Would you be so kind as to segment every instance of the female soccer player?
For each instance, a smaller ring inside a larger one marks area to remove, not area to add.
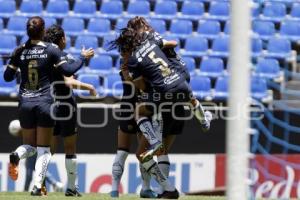
[[[21,72],[21,80],[19,92],[19,119],[21,124],[23,137],[23,145],[19,146],[15,151],[10,154],[9,175],[13,180],[17,180],[18,176],[18,168],[19,160],[32,156],[37,152],[37,158],[35,166],[35,172],[34,187],[30,194],[34,196],[42,196],[41,188],[51,156],[50,149],[51,137],[53,133],[54,121],[51,117],[51,108],[54,100],[51,94],[51,85],[53,78],[52,74],[55,69],[67,76],[70,76],[80,69],[81,66],[77,66],[67,61],[62,51],[56,45],[43,42],[45,30],[45,21],[40,17],[36,16],[30,18],[27,22],[26,26],[29,39],[25,44],[15,49],[11,57],[9,64],[4,73],[4,77],[5,81],[12,81],[15,77],[18,67]],[[81,60],[85,60],[93,54],[93,49],[81,51]]]
[[[67,171],[68,183],[67,189],[65,195],[68,196],[81,196],[75,184],[77,173],[76,169],[77,169],[76,145],[77,139],[77,110],[76,101],[72,91],[72,88],[84,90],[88,90],[92,96],[96,96],[97,92],[93,85],[87,84],[79,81],[73,78],[72,76],[70,77],[63,76],[59,71],[55,71],[54,74],[55,98],[57,106],[57,111],[56,116],[62,120],[56,120],[56,123],[54,129],[53,145],[50,152],[54,153],[56,151],[56,147],[58,140],[59,135],[63,137],[65,153],[65,166]],[[64,50],[66,46],[66,39],[64,31],[59,25],[53,25],[46,30],[45,41],[56,44],[62,50]],[[84,65],[83,61],[79,59],[77,60],[69,54],[65,53],[63,54],[69,62],[73,62],[79,65]],[[71,115],[71,119],[67,117]]]

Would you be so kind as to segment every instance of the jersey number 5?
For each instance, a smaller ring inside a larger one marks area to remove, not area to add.
[[[171,72],[170,68],[169,68],[167,63],[161,58],[157,58],[155,57],[156,55],[154,51],[153,51],[149,53],[148,57],[155,63],[160,65],[159,68],[161,71],[163,77],[169,76],[171,73]]]
[[[29,88],[32,90],[36,90],[38,85],[38,72],[36,66],[37,68],[37,61],[35,60],[31,60],[28,65],[28,74]]]

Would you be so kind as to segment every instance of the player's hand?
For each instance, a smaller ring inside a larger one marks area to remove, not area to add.
[[[93,57],[95,53],[94,50],[95,49],[89,48],[90,49],[85,49],[85,47],[83,47],[81,51],[81,55],[86,59],[89,59]]]
[[[95,88],[93,88],[95,87],[91,85],[91,87],[89,91],[91,96],[97,97],[95,96],[97,96],[97,92]]]

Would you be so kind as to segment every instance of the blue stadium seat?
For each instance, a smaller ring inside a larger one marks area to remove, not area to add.
[[[199,18],[203,17],[203,16],[205,12],[204,8],[204,4],[201,2],[188,1],[184,1],[183,4],[181,12],[180,18],[184,19],[199,20]]]
[[[69,12],[69,2],[66,0],[50,0],[47,5],[46,10],[45,16],[48,16],[58,18],[63,18],[67,16]]]
[[[287,9],[285,5],[286,4],[274,2],[267,2],[264,4],[263,15],[260,17],[264,20],[267,20],[275,22],[279,22],[283,20],[284,19],[287,13],[286,12]]]
[[[252,13],[251,11],[252,17],[252,19],[254,19],[258,18],[261,12],[261,7],[259,3],[254,3],[253,1],[253,5],[251,9]]]
[[[262,100],[267,97],[268,97],[268,93],[266,80],[257,76],[253,76],[252,78],[251,76],[251,97],[257,100]]]
[[[23,0],[20,7],[20,15],[25,16],[29,16],[27,17],[33,16],[37,16],[42,14],[43,8],[42,1],[38,0],[33,0],[35,1],[29,0]]]
[[[88,30],[87,33],[89,35],[104,36],[102,35],[109,34],[111,31],[111,25],[110,20],[106,19],[97,18],[93,18],[89,20],[89,22],[87,30]]]
[[[210,78],[203,76],[191,76],[190,86],[191,86],[193,93],[193,95],[199,99],[204,100],[210,97],[211,97],[211,82]]]
[[[93,74],[79,74],[79,76],[77,78],[79,81],[93,85],[97,91],[97,92],[99,95],[103,95],[103,85],[102,87],[100,83],[100,79],[99,75]],[[74,93],[78,96],[85,97],[90,95],[88,91],[78,90],[74,90]]]
[[[269,57],[277,58],[282,59],[287,59],[291,57],[292,56],[292,52],[291,43],[288,39],[282,38],[273,37],[269,39],[267,47],[267,51],[266,56]]]
[[[119,53],[116,49],[109,51],[107,51],[109,47],[109,43],[114,40],[116,39],[117,35],[115,34],[108,34],[110,35],[105,35],[103,38],[101,50],[100,52],[103,54],[106,54],[112,56],[118,56],[119,54]]]
[[[127,8],[128,17],[132,17],[139,16],[148,17],[150,14],[150,3],[147,1],[131,1],[130,3],[129,1],[128,10]]]
[[[165,34],[166,32],[166,24],[165,20],[161,19],[152,19],[148,21],[152,27],[155,31],[161,34]]]
[[[128,18],[119,18],[117,21],[115,28],[116,33],[117,32],[121,29],[126,27],[129,20]]]
[[[0,32],[3,31],[4,25],[3,24],[3,20],[4,19],[0,18]]]
[[[224,30],[223,32],[227,35],[231,34],[230,33],[231,25],[230,21],[226,21],[225,25]]]
[[[96,2],[94,1],[78,0],[75,2],[74,9],[74,16],[82,18],[91,18],[95,16],[97,10],[96,9]]]
[[[105,83],[105,93],[107,96],[119,98],[122,96],[123,92],[123,87],[121,78],[119,74],[110,74],[106,76]]]
[[[8,33],[16,35],[24,35],[26,31],[26,27],[27,19],[26,17],[18,16],[12,16],[14,17],[10,17],[7,27],[8,31]]]
[[[156,2],[154,11],[154,15],[153,18],[170,19],[168,20],[176,18],[177,13],[177,6],[176,2],[168,1],[158,1],[160,2]]]
[[[84,20],[79,18],[69,17],[65,17],[62,24],[62,28],[64,28],[66,35],[75,36],[77,36],[83,33],[84,29]]]
[[[182,50],[182,55],[185,56],[201,57],[207,55],[208,47],[208,41],[206,38],[198,36],[187,37],[185,45],[184,50]]]
[[[293,4],[292,5],[292,6],[291,10],[290,15],[292,19],[300,20],[300,3],[295,3]]]
[[[97,52],[98,46],[98,40],[96,36],[83,35],[79,35],[76,40],[75,42],[75,46],[74,49],[71,50],[71,52],[76,53],[80,53],[81,50],[83,46],[87,49],[89,48],[93,48],[95,51],[96,52]]]
[[[262,55],[263,48],[263,44],[262,40],[256,37],[252,38],[251,39],[251,53],[252,57],[258,57]]]
[[[52,17],[43,17],[43,18],[45,22],[45,27],[47,28],[54,24],[57,24],[56,18]]]
[[[173,20],[172,21],[170,29],[171,34],[179,37],[184,38],[191,34],[193,31],[193,26],[191,21],[189,20],[175,20],[177,19]]]
[[[0,17],[4,18],[8,18],[12,16],[12,14],[13,16],[16,10],[16,2],[14,1],[0,0]]]
[[[227,36],[223,36],[218,38],[217,38],[213,40],[212,46],[212,50],[210,54],[212,56],[227,58],[229,55],[229,37]]]
[[[200,65],[200,74],[204,76],[207,76],[212,78],[216,78],[223,75],[224,69],[224,63],[222,59],[221,58],[217,58],[203,57],[203,58]]]
[[[209,12],[209,16],[208,14],[207,18],[212,19],[220,20],[223,21],[227,21],[229,18],[229,13],[230,9],[229,2],[223,1],[214,1],[210,3]]]
[[[107,74],[112,73],[113,67],[113,61],[111,56],[105,55],[99,55],[94,57],[90,60],[89,67],[90,68],[88,68],[91,72],[103,74]]]
[[[274,36],[274,35],[276,32],[274,23],[270,21],[255,20],[254,22],[253,20],[252,26],[253,32],[257,34],[257,36],[264,40],[268,40],[270,37]]]
[[[0,96],[12,96],[13,94],[16,95],[17,91],[16,84],[16,80],[14,80],[10,82],[6,82],[3,77],[3,71],[0,71]]]
[[[280,30],[281,37],[284,37],[292,41],[296,42],[300,40],[300,25],[299,21],[289,20],[288,21],[284,21],[281,23]]]
[[[229,78],[228,76],[224,76],[222,77],[218,77],[216,82],[214,96],[214,100],[217,100],[222,101],[227,100],[228,96],[229,96],[228,92],[229,88]]]
[[[185,63],[188,70],[191,74],[193,74],[196,68],[196,66],[195,59],[192,57],[182,57],[182,59]]]
[[[269,58],[265,58],[267,59],[259,59],[257,65],[256,63],[255,73],[261,77],[273,79],[273,78],[277,78],[279,77],[281,73],[280,72],[280,68],[279,61],[275,59]]]
[[[100,10],[100,16],[107,18],[115,19],[120,18],[123,12],[123,6],[122,1],[103,1]]]
[[[198,28],[197,31],[200,35],[210,39],[214,39],[219,36],[219,35],[221,31],[221,27],[219,22],[214,20],[200,20],[198,24]]]

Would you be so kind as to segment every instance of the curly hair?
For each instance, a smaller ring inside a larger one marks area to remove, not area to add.
[[[135,48],[141,44],[143,40],[142,36],[135,30],[127,27],[128,28],[125,28],[121,29],[121,32],[119,36],[114,40],[110,42],[109,43],[109,50],[117,49],[118,51],[122,53],[125,52],[131,52],[135,50]]]
[[[58,45],[60,41],[64,36],[65,38],[65,34],[64,31],[62,27],[58,25],[53,25],[48,28],[47,27],[46,33],[44,39],[44,41],[56,44]]]
[[[129,28],[131,28],[137,31],[144,30],[142,31],[146,31],[153,32],[154,30],[144,17],[137,16],[133,18],[128,21],[127,26]]]

